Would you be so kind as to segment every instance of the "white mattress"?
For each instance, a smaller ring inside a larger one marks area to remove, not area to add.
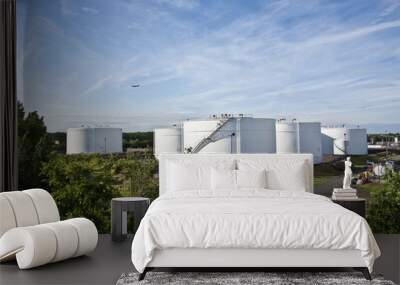
[[[332,202],[326,197],[304,192],[248,189],[227,194],[223,192],[220,197],[206,196],[199,197],[196,192],[186,191],[184,196],[172,193],[163,195],[154,201],[143,219],[134,238],[132,246],[132,262],[138,271],[142,272],[152,259],[156,249],[160,250],[172,248],[197,248],[201,249],[214,248],[281,249],[334,249],[359,250],[366,265],[371,272],[374,260],[381,254],[366,220],[354,213]]]

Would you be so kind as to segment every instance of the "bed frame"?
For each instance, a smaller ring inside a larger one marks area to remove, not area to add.
[[[152,260],[145,269],[139,276],[139,280],[143,280],[148,271],[161,268],[166,269],[178,268],[191,269],[200,268],[210,270],[223,268],[235,271],[249,271],[276,268],[284,268],[290,270],[290,268],[341,268],[345,267],[361,271],[367,280],[371,280],[371,276],[359,250],[340,250],[318,249],[267,249],[231,248],[217,249],[171,248],[169,249],[156,250]],[[239,159],[254,159],[261,158],[272,162],[277,160],[294,161],[304,161],[305,173],[307,179],[306,192],[313,192],[313,159],[311,154],[171,154],[165,155],[159,156],[159,165],[160,195],[166,191],[167,179],[167,161],[172,160],[207,160],[211,165],[214,161],[230,159],[234,160]]]
[[[235,271],[254,271],[254,269],[264,270],[274,268],[284,268],[288,270],[298,268],[330,268],[332,269],[340,267],[352,268],[363,273],[364,277],[368,280],[372,279],[359,250],[330,250],[308,249],[239,249],[235,248],[219,249],[192,249],[170,248],[172,249],[156,250],[152,260],[145,269],[139,276],[139,280],[143,280],[147,272],[157,268],[169,269],[173,268],[196,269],[204,269],[212,271],[213,268],[218,269],[232,269]]]

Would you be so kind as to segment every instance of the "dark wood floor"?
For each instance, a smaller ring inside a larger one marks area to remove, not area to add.
[[[4,263],[0,265],[0,285],[19,284],[115,284],[122,273],[135,271],[130,258],[132,238],[122,242],[111,242],[111,235],[99,235],[99,241],[96,250],[87,256],[83,256],[27,270],[19,270],[15,262]]]
[[[0,285],[19,284],[115,284],[121,274],[125,272],[130,272],[135,271],[130,259],[130,254],[131,238],[123,242],[117,243],[111,241],[110,235],[100,235],[97,249],[92,253],[87,256],[80,257],[28,270],[19,270],[15,262],[4,263],[0,265]],[[383,256],[376,261],[375,266],[375,272],[383,274],[385,278],[393,281],[396,283],[400,283],[400,235],[376,235],[377,241],[381,249]]]

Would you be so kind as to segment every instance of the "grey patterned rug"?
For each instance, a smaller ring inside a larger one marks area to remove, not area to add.
[[[148,272],[144,280],[138,282],[138,273],[134,273],[122,274],[117,283],[117,285],[155,284],[159,285],[168,284],[176,285],[191,284],[211,284],[216,285],[220,284],[224,285],[239,284],[271,284],[275,285],[280,284],[288,285],[301,284],[309,284],[348,285],[352,284],[385,285],[396,285],[391,281],[385,280],[380,276],[373,275],[373,281],[366,280],[361,273],[357,272]]]

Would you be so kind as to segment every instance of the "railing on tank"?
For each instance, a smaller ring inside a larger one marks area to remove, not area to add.
[[[202,149],[208,145],[210,143],[218,141],[225,138],[234,136],[236,134],[233,132],[228,132],[233,129],[236,119],[237,118],[231,117],[229,118],[225,118],[220,120],[220,122],[215,130],[211,132],[211,134],[206,137],[199,142],[193,149],[190,153],[197,153]]]

